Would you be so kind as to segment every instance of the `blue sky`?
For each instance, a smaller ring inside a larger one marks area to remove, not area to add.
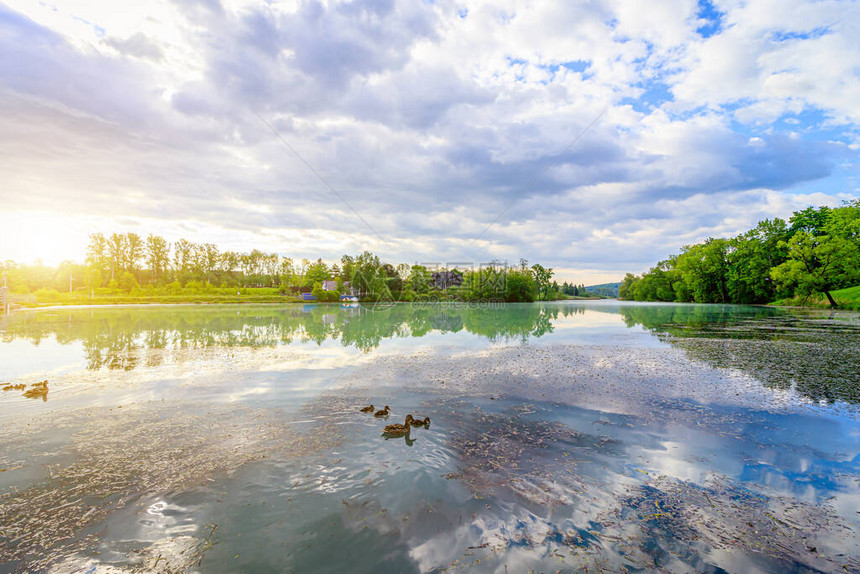
[[[250,2],[243,0],[157,0],[132,7],[98,0],[53,1],[0,0],[0,200],[0,260],[82,260],[88,233],[126,231],[215,243],[226,249],[262,249],[287,256],[331,259],[369,249],[391,262],[539,261],[556,269],[559,278],[588,283],[619,279],[626,271],[641,272],[690,242],[740,233],[767,217],[784,217],[809,205],[834,205],[858,196],[858,147],[860,143],[860,6],[857,1],[576,1],[414,2],[387,0]]]

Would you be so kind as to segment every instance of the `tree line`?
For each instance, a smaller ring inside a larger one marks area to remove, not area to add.
[[[172,244],[159,235],[141,236],[135,233],[92,233],[89,238],[84,265],[66,261],[56,268],[18,265],[8,260],[3,267],[13,292],[32,293],[42,290],[56,293],[74,291],[92,297],[116,295],[173,295],[210,292],[216,289],[275,289],[285,294],[310,292],[319,300],[336,300],[344,293],[358,294],[362,299],[403,301],[452,299],[465,301],[484,300],[515,302],[562,299],[568,296],[589,296],[584,286],[553,281],[554,269],[520,260],[518,265],[510,266],[498,261],[463,269],[387,263],[369,251],[356,255],[344,255],[333,264],[321,260],[295,259],[254,249],[248,252],[222,250],[213,243],[195,243],[182,238]],[[433,275],[440,273],[454,280],[440,287]],[[325,282],[334,282],[335,289],[324,289]]]
[[[760,221],[756,227],[733,238],[710,238],[703,242],[683,247],[680,253],[660,262],[648,272],[638,276],[628,273],[619,288],[619,298],[641,301],[675,301],[682,302],[755,304],[800,297],[805,300],[816,294],[825,296],[832,307],[838,306],[830,292],[858,284],[860,280],[860,198],[836,207],[810,207],[793,213],[787,222],[779,218]]]

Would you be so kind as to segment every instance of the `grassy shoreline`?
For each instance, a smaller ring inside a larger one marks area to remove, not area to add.
[[[822,294],[806,297],[797,297],[775,301],[769,305],[784,307],[800,307],[829,308],[830,305],[826,297]],[[860,310],[860,286],[856,286],[830,292],[840,309]]]
[[[294,296],[282,294],[276,289],[255,288],[248,289],[237,297],[235,290],[230,290],[230,294],[223,293],[169,294],[150,295],[146,294],[123,294],[97,295],[91,298],[81,293],[57,293],[43,298],[36,294],[27,295],[25,300],[16,301],[15,305],[21,309],[39,309],[53,307],[88,306],[157,305],[191,305],[214,304],[235,305],[258,304],[291,304],[324,303],[317,301],[306,301]],[[825,296],[820,295],[807,298],[798,297],[780,300],[767,304],[774,307],[819,308],[828,308],[829,304]],[[831,292],[841,309],[860,310],[860,285],[849,288]],[[563,300],[598,300],[594,297],[587,297],[565,296]]]
[[[69,293],[58,292],[53,290],[41,290],[28,294],[13,294],[13,305],[19,309],[57,307],[82,306],[136,305],[195,304],[289,304],[322,303],[321,301],[307,301],[295,295],[284,293],[277,288],[237,288],[210,288],[193,292],[181,291],[172,293],[148,289],[127,293],[116,290],[99,289],[92,295],[82,290]],[[600,297],[561,296],[556,300],[596,300]],[[447,296],[441,295],[438,300],[445,301],[449,300]],[[400,302],[410,302],[408,299]]]
[[[234,290],[231,295],[218,293],[139,295],[97,295],[93,297],[89,297],[75,293],[70,294],[66,293],[44,297],[37,295],[31,295],[13,302],[21,308],[32,308],[80,306],[120,305],[165,304],[218,304],[303,303],[302,299],[292,296],[286,296],[274,290],[274,293],[249,293],[238,296]]]

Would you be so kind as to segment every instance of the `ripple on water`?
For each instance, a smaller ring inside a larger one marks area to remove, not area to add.
[[[48,478],[0,497],[4,528],[2,546],[25,570],[52,565],[58,571],[183,570],[202,558],[205,571],[301,570],[402,571],[439,571],[469,566],[476,571],[611,569],[726,571],[858,570],[856,410],[848,422],[822,414],[799,385],[767,385],[771,373],[784,367],[805,376],[828,375],[816,365],[804,371],[803,358],[811,353],[857,362],[849,347],[828,346],[794,324],[775,328],[796,338],[788,344],[765,329],[745,339],[735,327],[724,328],[725,341],[706,338],[668,348],[636,348],[608,345],[556,345],[496,348],[479,352],[375,357],[336,377],[330,368],[305,386],[319,393],[286,386],[310,371],[278,371],[280,349],[241,354],[231,367],[205,365],[200,356],[224,359],[217,348],[188,359],[177,382],[206,406],[141,404],[119,410],[93,409],[43,423],[68,430],[68,442],[44,452],[74,451],[73,460],[56,460]],[[432,417],[431,427],[415,429],[409,439],[386,440],[379,435],[384,424],[401,421],[408,412]],[[138,383],[153,391],[172,368],[155,367],[127,385]],[[391,420],[380,420],[356,411],[370,402],[393,406]],[[850,368],[840,365],[831,373],[851,384]],[[727,349],[753,363],[724,359]],[[762,362],[786,363],[756,371]],[[249,409],[250,392],[260,397]],[[235,400],[228,407],[212,398]],[[99,383],[108,388],[110,372]]]

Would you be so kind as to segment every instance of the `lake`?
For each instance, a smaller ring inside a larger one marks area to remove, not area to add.
[[[149,306],[42,309],[0,318],[0,572],[448,572],[860,572],[860,314],[732,306],[570,301],[544,304],[427,305]],[[381,427],[402,422],[407,414],[431,418],[429,426],[414,427],[406,437],[385,438]],[[368,405],[391,407],[388,418],[358,411]]]

